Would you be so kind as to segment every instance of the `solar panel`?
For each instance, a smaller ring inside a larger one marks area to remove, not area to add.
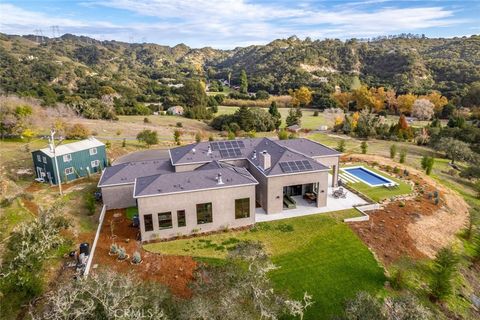
[[[280,166],[283,172],[287,173],[294,172],[298,172],[314,170],[310,162],[306,160],[302,160],[300,161],[295,161],[283,162],[279,163]]]
[[[219,150],[222,158],[232,158],[241,156],[241,152],[240,149],[236,148],[229,148],[227,149],[223,149]]]
[[[225,141],[211,142],[210,145],[212,149],[213,150],[217,150],[234,149],[245,148],[243,141],[238,141],[234,140],[232,141]]]

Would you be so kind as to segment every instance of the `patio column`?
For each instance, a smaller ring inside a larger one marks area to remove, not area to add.
[[[338,185],[339,166],[337,162],[337,165],[333,165],[332,168],[333,168],[332,183],[332,187],[337,187]]]

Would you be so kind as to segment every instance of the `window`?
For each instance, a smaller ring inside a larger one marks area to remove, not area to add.
[[[178,227],[185,227],[186,225],[186,219],[185,210],[181,210],[177,211],[177,217]]]
[[[167,229],[172,228],[172,217],[171,212],[165,212],[163,213],[159,213],[158,216],[159,225],[159,229]]]
[[[41,156],[39,155],[37,155],[37,161],[39,162],[43,161],[41,159]]]
[[[250,217],[250,198],[244,198],[242,199],[236,199],[235,202],[235,219],[247,218]]]
[[[151,213],[143,216],[144,220],[144,227],[145,231],[153,231],[153,221]]]
[[[91,155],[96,155],[97,153],[97,148],[96,147],[94,148],[89,149],[90,156]]]
[[[94,168],[99,166],[99,160],[93,160],[95,161],[91,161],[91,167]]]
[[[74,171],[73,167],[67,167],[69,168],[65,168],[65,174],[68,175],[73,174],[74,172]]]
[[[201,204],[197,204],[196,206],[197,216],[197,224],[203,224],[210,223],[213,221],[212,212],[212,203],[205,203]]]
[[[72,160],[72,158],[71,154],[65,154],[67,155],[63,155],[63,160],[64,162],[68,162]]]
[[[47,159],[44,155],[43,158],[43,163],[47,164],[45,163],[47,163]]]

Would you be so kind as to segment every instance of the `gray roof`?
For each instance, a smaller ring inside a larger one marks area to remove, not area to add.
[[[61,156],[67,154],[73,153],[79,151],[85,150],[97,147],[104,146],[102,142],[91,136],[90,138],[75,142],[60,145],[56,146],[55,151],[56,156]],[[50,157],[53,157],[53,152],[50,151],[50,148],[44,148],[39,150],[41,151]]]
[[[257,155],[255,159],[253,159],[253,151],[248,160],[257,167],[263,173],[268,176],[276,175],[289,174],[283,171],[280,164],[284,162],[301,161],[307,161],[310,165],[312,169],[302,171],[309,171],[328,170],[328,167],[325,166],[312,159],[309,157],[278,144],[278,141],[267,139],[263,139],[256,147]],[[271,166],[269,169],[263,170],[262,169],[259,162],[259,152],[267,151],[271,158]]]
[[[161,159],[157,160],[150,160],[129,162],[107,167],[104,171],[98,185],[100,187],[110,185],[125,184],[134,183],[136,178],[153,175],[154,174],[161,174],[174,172],[174,168],[171,164],[169,159]]]
[[[209,162],[214,160],[239,159],[247,159],[251,154],[255,150],[259,151],[260,147],[259,146],[262,142],[269,141],[274,144],[290,149],[291,151],[301,153],[309,157],[328,156],[339,156],[341,153],[314,141],[305,138],[284,140],[274,140],[267,138],[258,138],[254,139],[247,139],[235,140],[238,141],[242,141],[244,145],[244,148],[240,148],[240,155],[238,156],[223,157],[218,150],[213,150],[212,148],[210,155],[208,152],[208,147],[212,142],[202,142],[174,148],[170,150],[170,155],[173,166],[174,165]]]
[[[141,177],[136,180],[134,193],[134,197],[140,197],[201,190],[223,188],[246,185],[254,185],[258,184],[254,177],[244,168],[229,166],[217,163],[219,168],[204,168],[199,170],[173,173],[159,174],[145,177]],[[217,178],[220,173],[224,184],[219,184]]]
[[[300,139],[278,140],[277,139],[276,143],[303,154],[310,157],[327,156],[338,156],[342,154],[336,150],[335,150],[317,142],[304,138],[298,138]]]
[[[238,149],[241,155],[233,156],[223,156],[218,150],[212,149],[209,155],[208,148],[211,142],[202,142],[175,148],[170,150],[171,159],[173,165],[208,162],[215,160],[247,159],[258,167],[258,157],[254,161],[253,156],[254,151],[258,153],[265,150],[271,155],[271,168],[262,172],[266,175],[276,175],[285,173],[280,168],[279,163],[289,161],[298,161],[305,160],[311,163],[312,170],[326,170],[328,168],[311,159],[312,157],[325,156],[339,156],[340,153],[319,143],[306,139],[274,140],[267,138],[259,138],[255,139],[248,139],[236,140],[243,142],[244,147]]]

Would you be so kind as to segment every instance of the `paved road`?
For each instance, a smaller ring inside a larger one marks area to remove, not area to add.
[[[151,160],[158,159],[168,159],[169,157],[168,149],[152,149],[148,150],[143,150],[128,154],[117,159],[113,162],[114,165],[133,161]]]

